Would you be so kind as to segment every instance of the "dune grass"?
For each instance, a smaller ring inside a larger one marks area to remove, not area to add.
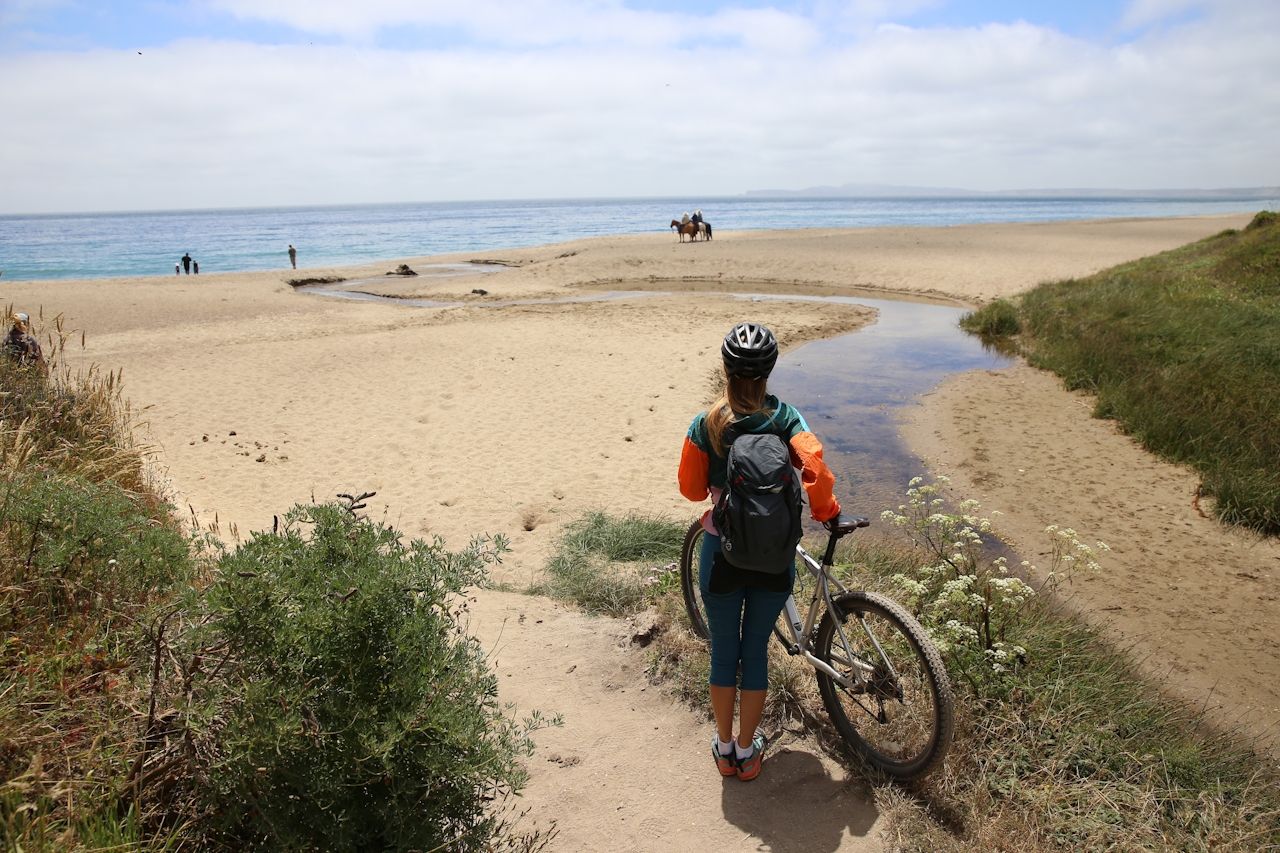
[[[546,565],[543,578],[530,589],[531,593],[573,602],[588,612],[614,616],[623,616],[641,609],[653,600],[656,586],[672,586],[673,576],[662,568],[678,560],[686,526],[659,516],[636,514],[614,517],[602,512],[592,512],[567,525],[557,544],[556,551]]]
[[[1016,347],[1033,365],[1059,373],[1069,389],[1083,389],[1097,396],[1095,416],[1116,419],[1126,433],[1160,456],[1193,467],[1203,478],[1202,495],[1212,497],[1219,518],[1270,534],[1280,533],[1280,215],[1263,211],[1242,231],[1230,230],[1181,248],[1110,269],[1089,277],[1041,285],[1012,302],[998,301],[963,319],[962,326],[992,342]]]
[[[119,376],[94,370],[75,374],[64,359],[71,336],[55,317],[44,346],[49,365],[20,366],[0,358],[0,637],[0,846],[10,850],[163,849],[172,833],[144,834],[138,812],[123,801],[120,781],[127,775],[129,757],[141,734],[131,709],[145,698],[145,638],[148,616],[196,571],[190,541],[171,515],[162,496],[149,484],[140,449],[133,444],[127,404],[121,399]]]
[[[907,787],[879,778],[846,749],[826,718],[811,670],[771,643],[769,700],[762,728],[768,733],[804,730],[867,784],[886,818],[898,851],[1161,851],[1280,851],[1280,791],[1273,768],[1244,738],[1211,729],[1199,712],[1164,695],[1158,683],[1143,675],[1130,654],[1111,645],[1094,629],[1046,597],[1033,599],[1017,627],[1031,655],[1004,679],[968,679],[952,672],[957,700],[955,741],[941,771]],[[652,678],[709,716],[706,688],[709,664],[706,645],[690,632],[678,584],[632,606],[655,606],[661,629],[650,649]],[[841,544],[835,561],[847,584],[895,596],[892,577],[918,569],[920,552],[887,537],[868,536]],[[633,564],[612,564],[597,554],[581,571],[603,576],[636,571]],[[626,527],[597,512],[580,521],[577,529],[616,532]],[[562,559],[575,540],[570,533],[551,562]],[[594,590],[592,582],[580,582],[579,588]]]

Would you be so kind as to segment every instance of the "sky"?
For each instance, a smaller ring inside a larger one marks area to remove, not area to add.
[[[19,213],[536,198],[736,195],[746,191],[863,183],[975,189],[1092,188],[1145,189],[1280,186],[1280,3],[1275,0],[815,0],[688,3],[669,0],[197,0],[0,0],[0,213]]]

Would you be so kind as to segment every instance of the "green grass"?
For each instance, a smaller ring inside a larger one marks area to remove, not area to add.
[[[1203,479],[1202,493],[1213,498],[1220,519],[1271,534],[1280,533],[1280,216],[1264,211],[1244,231],[1229,231],[1172,251],[1106,270],[1090,277],[1041,285],[1012,303],[998,301],[963,319],[962,326],[996,344],[1012,342],[1031,364],[1060,374],[1068,388],[1085,390],[1097,396],[1095,415],[1117,420],[1126,432],[1159,456],[1193,467]]]
[[[1157,851],[1167,853],[1280,851],[1280,779],[1248,741],[1234,734],[1214,731],[1197,711],[1167,697],[1156,682],[1141,673],[1130,653],[1109,644],[1096,630],[1043,597],[1025,611],[1018,631],[1031,651],[1028,661],[1003,680],[951,678],[956,689],[957,723],[953,748],[939,773],[905,787],[875,776],[846,751],[826,720],[811,671],[771,643],[770,694],[763,729],[771,733],[802,726],[855,774],[863,774],[901,851]],[[678,587],[654,600],[663,627],[651,648],[651,677],[709,715],[706,686],[709,669],[707,647],[689,632]],[[843,544],[836,554],[837,569],[850,585],[893,595],[891,576],[912,571],[920,554],[895,540],[868,536]],[[614,530],[623,526],[596,513],[580,522],[581,529]],[[597,559],[592,569],[601,576],[635,567]]]
[[[653,571],[678,560],[687,525],[658,516],[631,514],[618,518],[594,511],[568,525],[558,541],[555,552],[547,564],[542,579],[530,588],[530,592],[576,603],[588,612],[616,616],[627,615],[645,607],[653,598],[653,587],[671,583],[669,572],[658,575],[659,583],[647,583],[656,576]]]

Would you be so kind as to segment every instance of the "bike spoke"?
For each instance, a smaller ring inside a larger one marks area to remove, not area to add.
[[[898,614],[864,595],[839,608],[849,617],[841,624],[833,618],[823,627],[820,656],[837,672],[855,684],[846,685],[824,676],[819,679],[831,718],[843,735],[873,763],[887,771],[908,778],[928,767],[944,737],[949,740],[950,726],[949,695],[945,721],[940,715],[940,697],[935,694],[935,681],[930,672],[930,664]]]

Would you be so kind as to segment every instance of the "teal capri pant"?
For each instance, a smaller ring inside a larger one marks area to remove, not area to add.
[[[715,555],[722,550],[719,537],[705,532],[702,543],[699,576],[699,584],[711,637],[711,662],[710,685],[725,687],[739,687],[738,674],[741,670],[741,690],[764,690],[768,689],[767,648],[774,625],[790,593],[768,591],[752,586],[744,586],[730,593],[714,594],[708,591],[709,579]],[[789,571],[794,582],[795,567],[793,563]]]

